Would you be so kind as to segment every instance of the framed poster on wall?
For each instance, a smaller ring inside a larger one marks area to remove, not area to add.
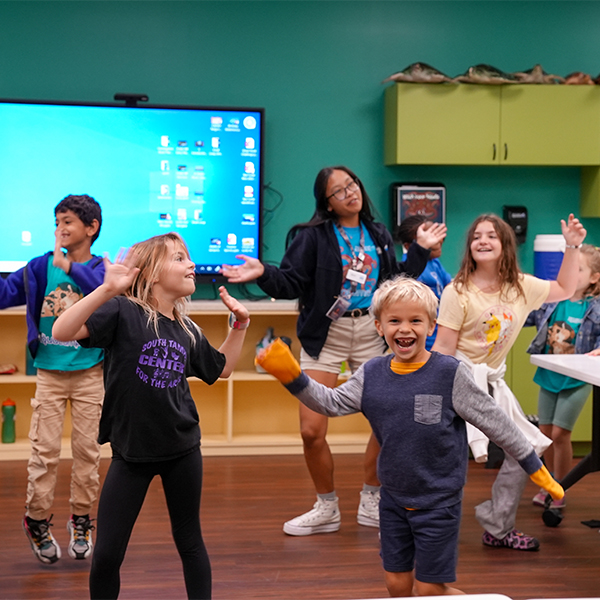
[[[413,215],[423,215],[433,222],[445,223],[446,213],[446,187],[440,183],[399,183],[390,185],[394,214],[394,239],[399,242],[398,228],[404,219]]]

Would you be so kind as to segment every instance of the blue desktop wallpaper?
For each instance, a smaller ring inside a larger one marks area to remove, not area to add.
[[[262,110],[65,105],[0,102],[0,203],[3,212],[0,222],[0,272],[10,272],[54,247],[54,206],[68,194],[90,194],[102,206],[103,222],[100,236],[92,247],[93,253],[115,258],[120,249],[157,234],[175,230],[185,239],[198,274],[218,274],[222,263],[240,263],[234,256],[241,253],[258,258],[260,245]]]

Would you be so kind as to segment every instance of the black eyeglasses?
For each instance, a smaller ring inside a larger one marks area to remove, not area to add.
[[[342,201],[345,200],[349,192],[355,192],[359,190],[359,184],[353,179],[348,185],[338,190],[326,198],[328,200],[333,197],[338,201]]]

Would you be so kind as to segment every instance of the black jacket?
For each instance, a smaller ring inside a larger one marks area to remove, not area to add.
[[[321,224],[301,229],[291,243],[282,260],[279,268],[272,265],[265,265],[265,273],[256,281],[260,288],[272,297],[280,299],[291,299],[298,298],[300,312],[297,323],[297,335],[305,351],[312,357],[317,359],[325,343],[331,322],[326,313],[339,295],[342,287],[343,266],[339,247],[332,220]],[[394,242],[384,224],[372,222],[363,222],[375,244],[380,263],[378,284],[398,274],[405,273],[413,277],[418,277],[426,266],[430,252],[414,242],[409,249],[406,262],[397,263]]]

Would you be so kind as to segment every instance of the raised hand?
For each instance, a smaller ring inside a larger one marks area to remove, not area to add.
[[[416,241],[422,248],[429,249],[444,241],[447,234],[447,226],[442,223],[438,223],[424,222],[418,228],[416,234]]]
[[[67,275],[70,271],[71,261],[67,258],[63,252],[60,237],[59,229],[58,226],[55,230],[55,243],[53,259],[53,266],[62,269]]]
[[[243,283],[254,280],[263,275],[264,271],[264,266],[259,260],[245,255],[237,255],[236,258],[245,261],[240,265],[223,265],[221,273],[223,275],[227,278],[230,283]]]
[[[249,319],[249,312],[247,308],[240,302],[235,298],[230,295],[227,290],[224,286],[219,286],[219,294],[222,301],[225,305],[235,316],[237,321],[244,322]]]
[[[562,233],[568,246],[578,246],[584,242],[587,232],[579,220],[580,219],[575,218],[573,214],[570,214],[567,221],[561,220],[561,225]]]
[[[105,274],[104,281],[104,285],[112,292],[116,295],[123,294],[132,284],[140,270],[136,265],[137,259],[135,253],[122,249],[113,264],[106,255],[104,258]]]

